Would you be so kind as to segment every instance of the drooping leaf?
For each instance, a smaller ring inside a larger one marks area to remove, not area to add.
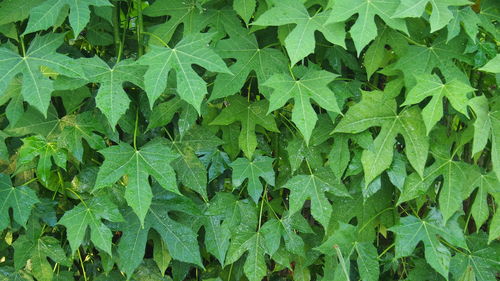
[[[180,206],[190,204],[189,199],[169,196],[167,198],[155,200],[150,206],[143,224],[131,211],[125,217],[126,223],[123,224],[123,234],[118,245],[118,254],[121,258],[118,267],[130,277],[134,271],[142,261],[144,255],[149,232],[152,228],[159,234],[166,245],[170,254],[174,260],[190,263],[203,267],[199,251],[197,240],[197,234],[189,227],[176,221],[169,216],[168,211],[178,211],[183,212],[187,211]]]
[[[299,81],[285,74],[275,74],[263,84],[274,89],[271,95],[268,113],[282,107],[289,99],[294,98],[294,106],[292,114],[292,120],[297,126],[301,132],[307,145],[317,120],[316,114],[310,100],[314,100],[318,105],[327,110],[332,112],[341,113],[337,103],[335,93],[331,91],[328,85],[331,82],[338,76],[334,74],[323,70],[320,71],[311,69],[308,69],[301,75]]]
[[[389,168],[393,160],[393,156],[395,137],[400,133],[405,140],[405,144],[406,154],[411,165],[416,170],[418,174],[422,175],[423,173],[428,154],[429,141],[424,132],[424,123],[420,114],[420,110],[415,107],[405,109],[398,114],[396,102],[385,93],[380,91],[375,91],[371,92],[363,92],[363,96],[361,102],[351,107],[333,132],[352,133],[358,133],[374,126],[381,126],[381,131],[373,142],[373,147],[363,151],[362,158],[363,169],[365,172],[365,187],[385,170]],[[377,166],[372,164],[377,162]]]
[[[14,253],[15,268],[19,269],[25,266],[28,260],[31,260],[32,273],[38,280],[45,281],[49,281],[53,280],[53,275],[54,275],[52,267],[47,258],[49,258],[55,262],[68,267],[71,263],[67,258],[63,249],[61,248],[60,243],[57,239],[51,236],[45,236],[38,235],[34,236],[26,235],[22,235],[13,243]]]
[[[12,209],[13,213],[13,218],[15,222],[24,227],[26,227],[26,223],[35,204],[40,202],[34,190],[26,186],[20,186],[14,187],[8,175],[4,174],[0,174],[0,230],[4,230],[8,226],[10,221],[9,210]]]
[[[23,138],[23,146],[19,149],[18,169],[22,169],[28,164],[35,159],[38,159],[37,170],[37,176],[41,182],[45,182],[49,179],[53,161],[59,168],[65,169],[67,160],[67,152],[57,146],[56,142],[50,142],[40,135],[36,135],[34,136]]]
[[[111,247],[112,242],[111,240],[113,235],[111,231],[101,220],[105,219],[112,222],[120,222],[124,220],[116,205],[111,202],[108,198],[102,197],[96,197],[86,203],[82,202],[72,209],[64,213],[63,217],[59,220],[58,224],[65,225],[68,239],[73,253],[79,248],[82,243],[88,227],[90,230],[90,238],[94,245],[112,256]]]
[[[295,28],[288,34],[285,40],[285,46],[289,56],[292,66],[302,59],[310,54],[314,52],[315,43],[314,32],[319,31],[324,35],[326,39],[332,43],[345,47],[344,40],[345,37],[344,24],[340,23],[327,24],[328,12],[319,12],[311,16],[300,0],[281,0],[279,1],[273,1],[274,6],[268,10],[252,23],[253,25],[268,26],[280,26],[290,24],[296,24]]]
[[[453,18],[453,14],[449,8],[453,6],[458,6],[469,5],[471,2],[467,0],[447,0],[443,1],[423,0],[401,0],[399,5],[393,13],[392,18],[421,17],[425,10],[427,4],[430,3],[432,6],[432,12],[429,19],[431,30],[432,33],[442,28],[448,24]]]
[[[409,105],[418,103],[430,96],[432,98],[422,111],[422,117],[425,123],[427,135],[433,127],[443,116],[443,97],[447,97],[454,109],[468,117],[467,109],[468,99],[467,94],[473,92],[475,89],[457,80],[448,81],[447,83],[443,83],[436,75],[430,76],[425,75],[417,77],[417,83],[409,92],[403,105]]]
[[[241,129],[238,141],[240,148],[244,153],[247,158],[251,159],[257,146],[257,141],[255,132],[257,124],[267,130],[274,132],[278,132],[274,118],[270,115],[265,114],[268,110],[268,104],[266,100],[250,103],[244,98],[240,96],[231,96],[227,102],[228,106],[222,110],[222,111],[209,125],[228,125],[237,122],[241,122]]]
[[[66,0],[47,0],[30,10],[30,18],[24,34],[26,34],[41,30],[44,30],[57,24],[60,19],[61,15],[66,16],[65,8],[70,7],[69,20],[70,24],[74,32],[76,38],[87,24],[90,18],[90,13],[89,6],[101,7],[112,6],[108,0],[80,0],[76,1]]]
[[[81,59],[89,81],[99,83],[100,85],[96,98],[96,105],[107,118],[112,128],[114,128],[118,121],[125,113],[129,107],[130,100],[122,85],[126,82],[130,82],[144,89],[142,77],[145,72],[145,67],[136,64],[131,60],[123,60],[111,67],[99,57],[95,56],[93,58],[85,59]]]
[[[123,175],[128,175],[128,184],[126,185],[125,198],[139,218],[142,225],[143,224],[153,196],[149,182],[149,175],[153,176],[160,185],[167,190],[178,193],[174,171],[170,163],[179,156],[171,150],[167,142],[161,139],[156,139],[148,143],[139,149],[135,149],[127,143],[121,143],[117,145],[106,148],[100,151],[104,156],[105,160],[98,173],[94,189],[100,189],[112,185],[120,179]]]
[[[463,234],[456,220],[451,220],[445,224],[440,213],[436,209],[432,209],[425,219],[421,219],[411,215],[401,218],[401,223],[389,229],[396,234],[396,258],[403,257],[410,255],[421,240],[425,247],[425,257],[430,266],[440,273],[443,277],[448,278],[451,254],[447,247],[437,238],[441,237],[452,245],[466,249],[468,248],[465,241]]]
[[[375,16],[379,17],[389,26],[394,29],[408,33],[405,20],[391,17],[398,7],[399,1],[397,0],[357,0],[353,1],[347,0],[338,0],[334,2],[327,23],[335,23],[344,22],[353,15],[357,14],[358,18],[350,30],[351,38],[352,36],[358,55],[359,55],[365,46],[377,36],[377,27],[375,21]]]
[[[195,126],[184,134],[169,142],[168,145],[171,150],[176,152],[179,156],[172,162],[172,166],[175,170],[177,174],[177,177],[181,183],[200,194],[203,198],[207,199],[207,176],[208,178],[206,167],[198,157],[197,153],[202,153],[211,149],[215,149],[223,142],[206,128]]]
[[[198,33],[200,34],[187,35],[178,43],[172,48],[168,47],[150,46],[150,50],[137,62],[140,64],[147,65],[148,69],[144,77],[145,88],[149,101],[151,107],[166,88],[167,78],[170,71],[174,70],[177,77],[177,91],[181,99],[190,104],[200,113],[201,103],[207,93],[206,82],[193,70],[192,65],[196,64],[212,72],[231,73],[222,60],[208,45],[212,38],[213,33]]]
[[[210,100],[226,97],[235,94],[240,90],[251,73],[254,72],[257,77],[259,90],[264,93],[268,92],[262,83],[269,79],[273,73],[287,72],[287,59],[283,54],[274,48],[266,47],[260,47],[255,35],[248,33],[250,31],[239,26],[238,21],[232,17],[223,19],[226,31],[229,35],[229,39],[225,39],[217,42],[214,50],[223,58],[233,58],[237,61],[228,68],[232,74],[224,73],[218,74],[214,82],[214,87],[210,96]]]
[[[313,172],[309,175],[298,175],[291,178],[285,185],[283,186],[291,191],[290,198],[290,214],[293,214],[299,211],[302,207],[306,199],[311,199],[311,213],[314,218],[322,224],[325,229],[328,227],[332,210],[331,204],[324,193],[326,192],[340,196],[349,196],[349,195],[344,185],[335,180],[333,173],[328,168],[324,168]]]
[[[56,52],[56,50],[63,42],[63,38],[64,34],[51,33],[43,36],[38,36],[31,42],[30,46],[24,55],[20,55],[5,47],[0,47],[0,93],[4,93],[11,80],[18,74],[22,74],[22,86],[21,93],[25,101],[37,109],[47,117],[47,110],[49,106],[51,94],[54,89],[53,81],[47,77],[40,71],[40,67],[48,67],[54,71],[63,75],[77,78],[84,77],[83,71],[76,61],[66,56]]]
[[[235,187],[240,187],[247,178],[248,182],[247,186],[249,194],[256,204],[258,203],[263,189],[262,184],[259,178],[261,178],[265,180],[268,185],[275,186],[275,175],[272,165],[274,159],[266,156],[258,156],[250,162],[247,158],[238,158],[229,165],[233,168],[232,182]]]

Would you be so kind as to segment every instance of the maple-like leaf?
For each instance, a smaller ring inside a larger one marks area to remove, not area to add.
[[[28,164],[36,158],[38,158],[37,170],[37,176],[40,180],[42,182],[46,183],[49,178],[52,165],[52,160],[59,168],[66,169],[67,153],[65,150],[59,148],[55,142],[50,142],[40,135],[36,135],[34,136],[23,138],[23,146],[19,150],[19,157],[17,161],[18,169],[24,168],[22,167]]]
[[[497,278],[495,276],[500,268],[500,248],[498,243],[488,245],[488,241],[485,232],[478,232],[465,238],[470,251],[465,252],[459,251],[452,257],[450,265],[450,271],[457,280],[468,280],[469,277],[473,280],[493,281]]]
[[[42,236],[41,233],[36,233],[39,235],[21,235],[12,245],[14,249],[14,263],[17,270],[25,266],[28,260],[31,260],[31,266],[33,274],[39,281],[52,281],[54,273],[52,266],[48,261],[47,258],[49,258],[55,262],[65,266],[71,266],[71,263],[66,256],[64,250],[61,248],[60,243],[57,239],[51,236]]]
[[[168,74],[174,69],[177,79],[177,92],[180,97],[194,107],[199,113],[201,109],[201,104],[207,92],[206,82],[197,73],[193,68],[193,63],[213,72],[231,73],[223,61],[208,45],[214,34],[212,33],[198,33],[184,36],[174,47],[170,47],[150,46],[150,50],[143,56],[139,59],[138,64],[147,65],[148,69],[144,77],[145,88],[151,108],[157,98],[162,94],[166,87]]]
[[[76,61],[64,55],[57,53],[56,50],[64,41],[64,34],[51,33],[43,36],[36,36],[30,45],[25,55],[20,55],[10,49],[4,47],[0,47],[0,93],[4,93],[13,78],[18,74],[22,74],[22,86],[21,93],[25,101],[39,110],[46,118],[50,100],[51,94],[54,90],[53,81],[44,75],[39,68],[43,67],[47,67],[60,74],[71,77],[79,78],[84,77],[83,71]]]
[[[274,159],[266,156],[258,156],[250,162],[247,158],[238,158],[229,165],[233,168],[232,181],[234,187],[240,187],[246,179],[248,179],[248,184],[247,186],[249,194],[256,204],[258,202],[262,193],[263,187],[259,178],[263,178],[268,185],[275,186],[275,175],[272,165]]]
[[[9,225],[10,219],[9,210],[12,209],[13,217],[14,221],[20,225],[26,228],[26,223],[35,204],[40,202],[34,190],[26,186],[20,186],[14,187],[9,176],[5,174],[0,174],[0,231],[3,231]]]
[[[418,243],[422,241],[425,247],[425,257],[428,263],[438,272],[444,277],[448,278],[451,254],[447,247],[439,241],[439,237],[441,237],[450,244],[454,246],[466,249],[468,248],[462,231],[455,219],[445,224],[440,213],[436,209],[432,209],[424,220],[411,215],[401,218],[400,223],[389,230],[395,233],[396,237],[396,258],[405,257],[411,255]]]
[[[500,73],[500,54],[497,54],[494,58],[487,63],[487,64],[480,68],[480,70],[493,73]]]
[[[228,125],[237,122],[241,122],[241,129],[238,141],[240,149],[242,150],[247,158],[251,159],[257,146],[257,141],[255,131],[257,125],[261,126],[265,129],[274,132],[278,132],[278,128],[276,126],[275,120],[272,115],[267,115],[268,105],[267,101],[263,100],[257,102],[249,103],[243,96],[233,96],[228,98],[227,102],[228,106],[222,110],[222,111],[209,125]]]
[[[82,202],[72,209],[65,212],[63,216],[57,223],[66,226],[67,237],[73,253],[79,248],[82,243],[88,228],[90,228],[90,238],[94,245],[112,256],[111,247],[113,234],[112,234],[111,230],[100,220],[105,219],[112,222],[120,222],[124,220],[116,205],[107,198],[103,197],[95,197],[86,203]]]
[[[457,80],[467,84],[469,80],[460,68],[456,65],[455,61],[461,61],[467,63],[471,63],[470,58],[466,55],[464,55],[466,43],[466,38],[463,36],[458,36],[447,42],[446,32],[441,32],[432,42],[429,46],[425,45],[410,45],[394,64],[387,66],[383,72],[387,75],[396,75],[403,73],[406,87],[413,87],[416,82],[416,77],[424,74],[431,75],[435,69],[439,69],[447,81]]]
[[[270,47],[260,47],[254,34],[249,33],[248,29],[243,28],[235,17],[226,17],[224,20],[225,31],[229,34],[229,38],[216,42],[215,51],[223,58],[233,58],[237,61],[228,68],[232,74],[222,73],[218,74],[214,82],[214,86],[209,100],[213,100],[235,94],[240,90],[251,73],[254,72],[257,78],[259,90],[265,94],[269,91],[262,83],[266,81],[273,74],[288,71],[287,64],[287,58],[280,51]]]
[[[179,192],[176,183],[175,173],[170,163],[179,156],[170,150],[167,140],[157,139],[149,142],[138,150],[135,149],[127,143],[123,143],[100,150],[100,153],[104,155],[105,160],[99,170],[94,189],[100,189],[112,185],[124,175],[128,175],[128,183],[125,192],[125,198],[143,224],[153,196],[149,182],[149,175],[153,176],[160,184],[164,188],[173,192]]]
[[[265,255],[266,251],[263,234],[256,230],[257,228],[257,213],[256,208],[247,203],[239,203],[235,202],[234,206],[238,207],[238,213],[241,217],[241,219],[232,231],[231,240],[226,259],[226,265],[236,262],[245,252],[249,251],[242,269],[249,281],[260,281],[266,275],[267,269],[265,261]]]
[[[421,17],[424,12],[427,5],[429,2],[432,6],[432,12],[429,19],[431,30],[432,33],[442,28],[448,24],[453,18],[453,13],[448,9],[452,6],[459,6],[468,5],[472,3],[467,0],[442,0],[438,1],[434,0],[401,0],[397,9],[392,11],[392,18]]]
[[[104,139],[94,132],[106,133],[103,125],[100,121],[104,118],[97,118],[99,117],[89,111],[76,115],[67,115],[62,118],[60,122],[60,125],[62,129],[57,140],[57,146],[66,148],[69,151],[81,162],[83,159],[84,148],[83,147],[83,139],[87,142],[91,148],[97,150],[105,148]]]
[[[191,189],[199,193],[203,198],[207,199],[207,171],[205,165],[200,160],[197,155],[208,150],[217,148],[223,142],[206,128],[195,126],[190,130],[189,130],[182,136],[177,136],[177,138],[169,142],[168,145],[171,150],[176,152],[179,156],[172,162],[172,166],[175,170],[177,174],[177,177],[182,184]]]
[[[489,103],[485,96],[479,96],[470,100],[470,105],[476,115],[476,120],[474,123],[474,136],[472,149],[472,153],[475,154],[483,150],[487,144],[489,138],[491,141],[491,160],[493,164],[493,169],[498,179],[500,179],[500,97],[493,98]]]
[[[311,16],[300,0],[280,0],[278,1],[273,1],[273,7],[261,15],[257,20],[252,23],[253,25],[268,26],[280,26],[290,24],[297,24],[285,38],[285,46],[289,56],[292,66],[308,55],[314,52],[315,44],[314,32],[319,31],[324,35],[326,39],[332,43],[345,47],[344,41],[345,37],[344,24],[340,23],[326,24],[330,12],[319,12]]]
[[[264,243],[266,247],[266,251],[271,257],[277,252],[280,247],[281,242],[281,238],[283,238],[286,249],[292,253],[304,257],[306,256],[305,248],[305,244],[301,236],[296,232],[307,233],[313,233],[313,231],[303,216],[299,213],[290,216],[289,213],[284,213],[282,219],[276,219],[272,218],[263,224],[260,231],[264,237]]]
[[[322,168],[309,175],[298,175],[293,177],[282,186],[290,190],[290,197],[289,201],[290,205],[290,215],[300,211],[306,199],[311,199],[311,213],[314,218],[322,224],[325,229],[327,229],[329,223],[332,210],[332,206],[324,193],[327,192],[340,196],[349,196],[349,195],[344,185],[335,180],[335,177],[331,171],[326,168]]]
[[[87,24],[90,18],[90,13],[89,6],[101,7],[108,6],[112,6],[108,0],[80,0],[76,1],[70,0],[47,0],[39,5],[31,9],[28,24],[23,34],[26,34],[41,30],[44,30],[57,24],[61,24],[61,17],[66,17],[67,12],[66,8],[70,7],[69,22],[74,32],[74,36],[77,37]]]
[[[308,145],[313,130],[318,119],[315,111],[311,104],[311,99],[315,101],[321,107],[331,112],[340,113],[340,110],[336,100],[336,95],[328,86],[338,75],[322,70],[307,69],[300,75],[298,81],[287,74],[275,74],[263,84],[274,89],[270,99],[268,113],[284,106],[287,101],[292,98],[294,99],[294,105],[292,113],[292,120],[297,126]]]
[[[431,149],[432,155],[435,161],[433,164],[425,169],[423,175],[419,175],[414,173],[406,178],[398,203],[399,204],[418,197],[424,194],[438,177],[442,176],[443,178],[438,198],[439,208],[445,222],[456,212],[462,208],[462,201],[466,199],[470,194],[474,186],[473,183],[475,181],[474,172],[471,165],[461,161],[455,161],[454,156],[450,151],[453,144],[453,139],[446,136],[446,132],[443,127],[438,127],[431,139],[432,144]]]
[[[246,23],[248,23],[254,12],[256,7],[256,0],[234,0],[233,3],[233,8],[244,21]]]
[[[471,7],[461,8],[455,7],[451,9],[453,16],[450,22],[448,23],[447,28],[448,33],[447,37],[447,41],[448,41],[459,35],[462,25],[464,30],[471,40],[474,42],[476,41],[476,37],[479,31],[479,25],[481,25],[481,21],[478,15],[473,11]]]
[[[112,128],[114,128],[118,121],[125,113],[129,107],[130,100],[123,88],[124,82],[130,82],[144,89],[142,77],[144,75],[146,68],[135,63],[135,61],[129,59],[120,61],[112,67],[95,55],[93,58],[81,59],[85,71],[90,82],[101,83],[96,98],[96,105],[107,118]]]
[[[365,187],[391,165],[393,158],[395,137],[400,133],[405,140],[405,147],[407,158],[418,174],[422,175],[428,155],[429,141],[425,134],[425,125],[420,114],[420,110],[416,107],[412,107],[404,110],[398,114],[396,101],[387,93],[379,91],[374,91],[370,92],[364,92],[361,101],[351,107],[335,129],[334,132],[350,133],[359,133],[371,127],[377,126],[381,126],[381,131],[374,140],[371,148],[363,151],[361,159],[365,173]]]
[[[359,55],[365,46],[377,36],[377,27],[375,21],[375,15],[379,16],[387,25],[394,29],[408,33],[405,21],[401,19],[392,18],[393,13],[397,8],[400,0],[338,0],[334,2],[327,23],[337,23],[345,21],[355,14],[357,14],[358,18],[350,30],[351,38],[352,36],[358,55]]]
[[[380,271],[379,266],[377,249],[375,247],[370,241],[365,241],[357,235],[359,232],[359,228],[350,224],[339,222],[337,227],[327,239],[326,241],[319,246],[315,248],[317,250],[328,256],[335,255],[337,252],[333,249],[337,248],[342,254],[347,269],[349,266],[351,257],[355,252],[357,255],[357,264],[359,273],[362,280],[375,281],[379,280]],[[340,272],[342,266],[339,264],[336,270]]]
[[[121,258],[118,267],[130,277],[134,271],[143,260],[146,248],[146,243],[148,239],[148,234],[152,228],[159,234],[166,245],[172,258],[176,260],[197,265],[203,267],[198,246],[197,235],[191,228],[172,219],[169,215],[168,211],[174,211],[186,213],[187,209],[182,207],[193,203],[185,197],[181,197],[169,195],[162,199],[154,200],[148,210],[143,224],[131,211],[125,217],[125,223],[122,224],[123,234],[118,244],[118,254]],[[188,213],[192,215],[201,215],[198,213]],[[189,210],[196,211],[196,207]]]
[[[223,10],[202,7],[202,3],[198,0],[171,0],[167,1],[156,1],[142,11],[146,16],[151,17],[167,16],[167,20],[163,23],[154,26],[149,30],[154,36],[150,38],[150,42],[157,45],[163,44],[163,42],[168,43],[179,26],[182,26],[182,35],[195,34],[201,32],[209,25],[214,26],[222,23],[220,20],[221,14],[225,12]],[[231,11],[233,15],[235,13]]]
[[[408,105],[420,103],[423,100],[428,97],[432,97],[422,111],[422,116],[426,126],[427,135],[434,126],[443,116],[443,97],[447,98],[455,109],[466,116],[468,116],[467,110],[468,100],[467,94],[472,93],[475,89],[457,80],[453,80],[443,83],[437,75],[423,75],[417,77],[417,83],[408,93],[405,102],[401,105]]]

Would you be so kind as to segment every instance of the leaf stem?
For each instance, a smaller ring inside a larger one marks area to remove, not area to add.
[[[142,56],[144,51],[142,43],[142,36],[143,24],[142,5],[142,0],[136,0],[137,12],[137,18],[136,31],[137,35],[138,51],[137,58],[141,57]]]
[[[265,201],[264,199],[267,195],[267,183],[264,187],[264,192],[262,196],[262,200],[260,210],[259,216],[258,231],[260,230],[262,221],[263,209],[264,201]]]
[[[350,281],[349,274],[348,274],[344,259],[341,251],[340,250],[339,246],[336,244],[335,243],[334,248],[335,250],[340,264],[341,264],[342,269],[347,281]]]
[[[77,250],[77,253],[79,258],[80,264],[82,271],[84,279],[85,281],[89,280],[87,278],[86,272],[84,267],[83,262],[80,251],[79,247]]]
[[[121,56],[122,47],[122,43],[120,39],[120,10],[119,3],[118,1],[114,7],[112,14],[113,28],[113,35],[115,47],[115,54],[117,58],[118,62]]]
[[[136,114],[134,130],[133,143],[134,150],[138,151],[137,150],[137,140],[138,126],[139,112],[139,108],[136,109]]]

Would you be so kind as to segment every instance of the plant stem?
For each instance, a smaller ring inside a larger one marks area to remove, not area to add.
[[[142,5],[142,0],[136,0],[137,10],[137,18],[136,31],[137,35],[138,51],[137,58],[141,57],[142,56],[144,51],[142,43],[143,42],[142,38],[143,24]]]
[[[138,125],[139,110],[137,107],[136,112],[135,125],[134,129],[133,144],[134,149],[137,151],[137,141]]]
[[[119,60],[121,55],[122,47],[122,43],[120,39],[120,11],[119,2],[117,2],[114,7],[112,14],[113,28],[113,33],[115,48],[115,54],[117,58],[118,62]]]
[[[86,274],[85,267],[84,269],[83,261],[81,255],[79,247],[77,250],[77,253],[79,257],[80,264],[82,271],[84,279],[86,281],[88,280]]]

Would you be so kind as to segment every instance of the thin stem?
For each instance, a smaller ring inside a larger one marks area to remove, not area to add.
[[[137,10],[137,19],[136,30],[137,36],[138,50],[138,54],[137,56],[138,58],[142,56],[144,51],[142,43],[142,36],[143,24],[142,5],[142,0],[136,0]]]
[[[77,253],[79,257],[80,264],[83,274],[84,279],[85,281],[89,280],[87,278],[86,272],[84,267],[83,262],[80,251],[79,247],[77,250]]]
[[[133,142],[133,146],[136,151],[137,151],[137,141],[138,125],[139,114],[139,110],[137,107],[136,111],[135,126],[134,131]]]
[[[265,201],[264,199],[267,195],[267,183],[264,188],[264,192],[262,196],[262,200],[260,210],[259,216],[258,231],[260,230],[262,221],[263,209],[264,201]]]
[[[142,34],[146,34],[151,36],[153,37],[162,43],[165,47],[169,47],[167,43],[164,41],[158,36],[152,33],[148,32],[142,31]]]
[[[119,61],[121,54],[122,47],[122,43],[120,39],[120,11],[119,2],[117,2],[114,7],[112,16],[113,26],[113,35],[115,47],[115,54],[117,58],[118,62]]]
[[[378,256],[377,258],[379,259],[386,253],[395,246],[395,243],[393,243],[388,247],[379,255]]]
[[[347,281],[350,281],[349,274],[348,274],[344,259],[341,251],[340,250],[339,246],[335,244],[334,247],[335,250],[340,264]]]

